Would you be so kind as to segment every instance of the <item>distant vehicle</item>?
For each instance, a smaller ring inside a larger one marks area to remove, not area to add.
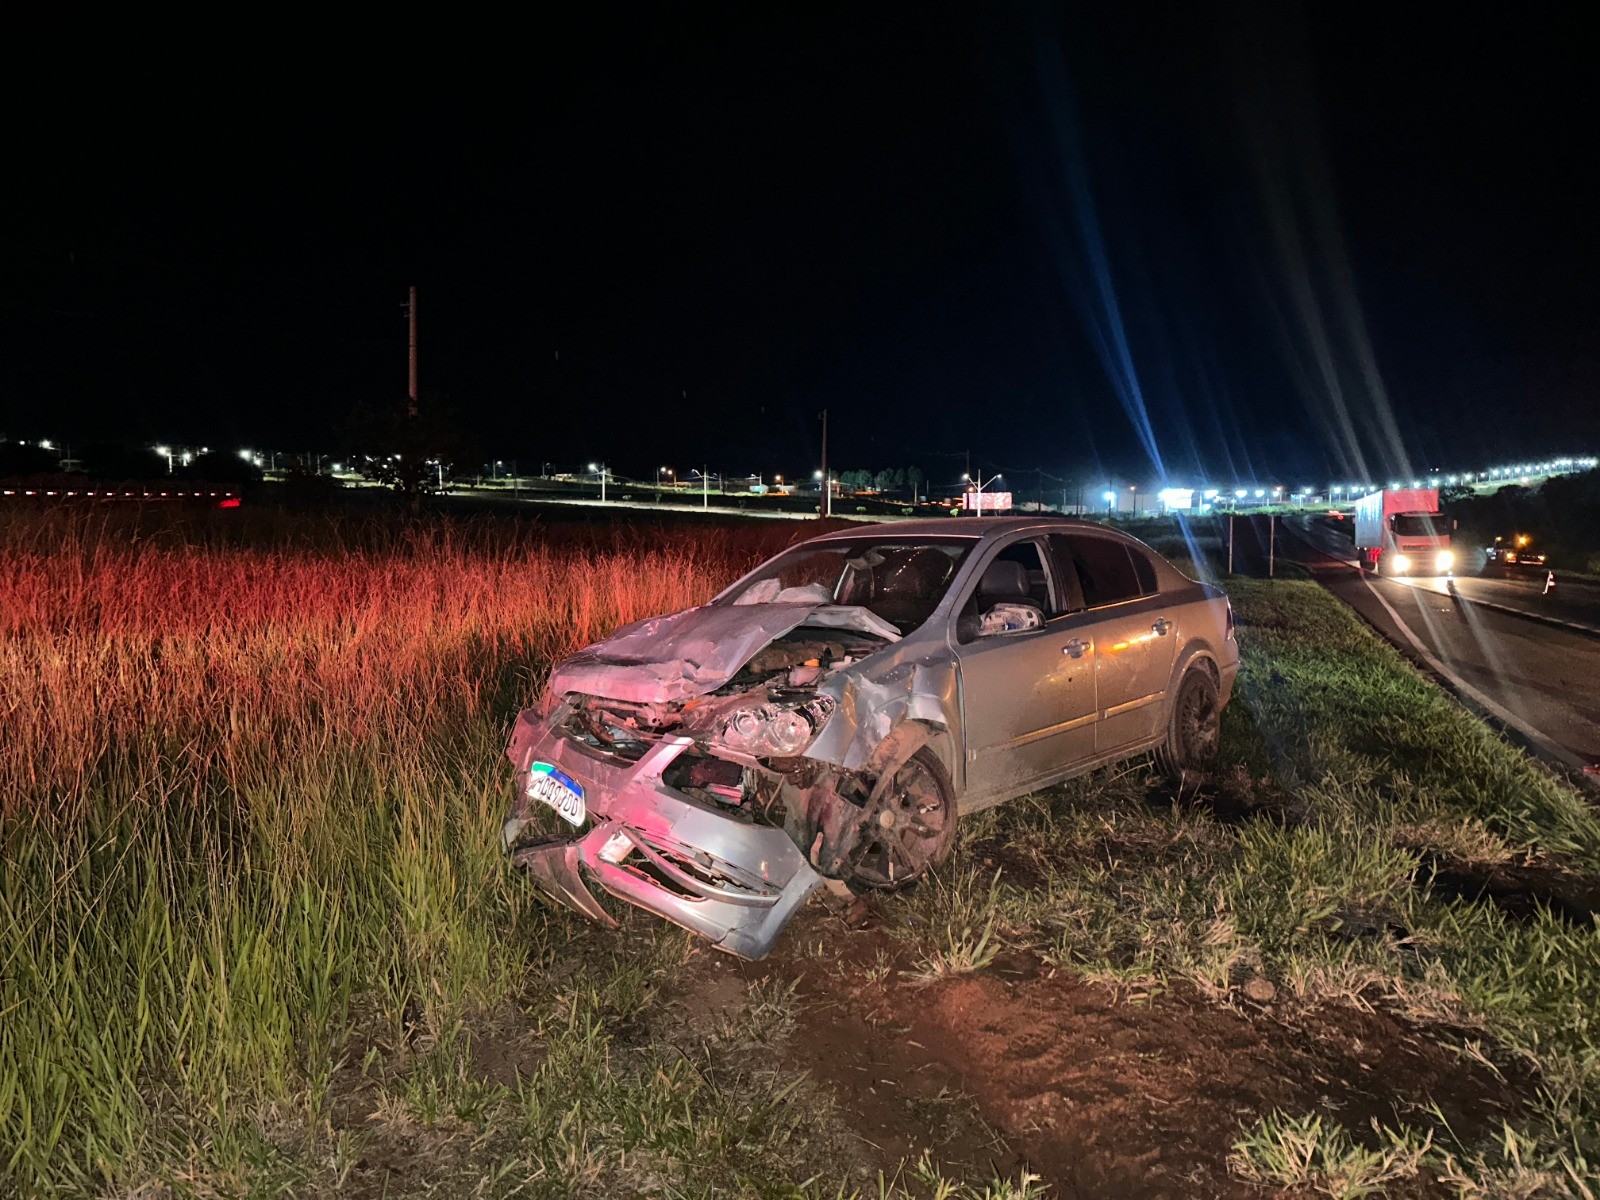
[[[1522,573],[1543,574],[1547,569],[1547,555],[1533,544],[1532,536],[1525,534],[1514,534],[1496,537],[1493,545],[1487,549],[1483,574],[1510,576]]]
[[[1221,589],[1190,579],[1149,547],[1119,531],[1068,518],[997,517],[967,522],[928,520],[830,533],[790,548],[697,608],[634,623],[556,666],[541,705],[519,713],[507,752],[516,771],[516,799],[502,833],[505,851],[548,896],[598,921],[612,921],[591,887],[672,921],[745,958],[763,957],[799,905],[828,878],[856,890],[900,887],[932,871],[953,847],[957,818],[1111,763],[1150,753],[1174,778],[1211,760],[1240,661],[1229,601]],[[568,828],[550,835],[549,808]]]
[[[1389,489],[1364,496],[1355,501],[1355,544],[1364,566],[1386,576],[1446,576],[1452,573],[1455,561],[1449,528],[1440,514],[1437,488]]]

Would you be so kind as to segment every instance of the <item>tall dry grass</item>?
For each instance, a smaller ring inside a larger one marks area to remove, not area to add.
[[[77,811],[112,761],[156,796],[172,791],[175,767],[188,785],[204,778],[238,789],[279,777],[287,761],[307,761],[334,747],[418,737],[533,691],[546,664],[631,619],[698,603],[743,568],[795,535],[792,527],[597,536],[594,530],[480,525],[313,525],[299,546],[250,544],[249,538],[206,538],[207,526],[142,530],[132,522],[61,517],[0,523],[0,779],[5,781],[3,811],[63,817]]]
[[[509,993],[544,932],[524,889],[510,885],[493,843],[507,776],[499,755],[509,716],[532,698],[551,660],[633,618],[694,604],[801,531],[795,526],[626,530],[489,523],[383,524],[302,519],[0,513],[0,1179],[31,1193],[120,1190],[167,1177],[171,1162],[217,1163],[247,1152],[235,1131],[242,1105],[321,1094],[357,1012],[419,1012],[442,1039],[466,1009]]]

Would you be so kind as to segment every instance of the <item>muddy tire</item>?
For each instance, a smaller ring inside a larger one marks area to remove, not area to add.
[[[1168,719],[1167,740],[1156,753],[1157,765],[1171,780],[1181,782],[1186,771],[1203,770],[1214,761],[1219,744],[1222,706],[1217,685],[1205,667],[1191,667],[1180,682]]]
[[[894,890],[910,885],[930,872],[947,858],[955,841],[957,810],[951,780],[942,762],[930,748],[922,747],[899,768],[874,817],[872,826],[864,832],[848,863],[842,879],[856,890]]]

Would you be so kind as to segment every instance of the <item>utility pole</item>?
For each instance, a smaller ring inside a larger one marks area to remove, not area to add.
[[[408,318],[408,416],[414,420],[419,416],[418,393],[417,326],[417,290],[415,286],[410,286],[407,306]]]
[[[828,427],[828,409],[823,409],[820,415],[822,426],[821,455],[822,484],[824,491],[824,498],[822,516],[831,518],[831,477],[829,473],[827,453]]]

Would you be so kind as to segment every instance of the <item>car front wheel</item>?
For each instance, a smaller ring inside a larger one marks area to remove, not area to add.
[[[932,750],[924,747],[911,756],[900,768],[869,818],[842,878],[855,889],[893,890],[907,885],[924,876],[948,856],[954,841],[957,811],[949,774]]]
[[[1215,759],[1220,739],[1222,706],[1217,685],[1207,670],[1197,667],[1187,671],[1180,683],[1169,715],[1167,740],[1157,753],[1157,762],[1162,771],[1175,781],[1181,781],[1185,772],[1205,768]]]

